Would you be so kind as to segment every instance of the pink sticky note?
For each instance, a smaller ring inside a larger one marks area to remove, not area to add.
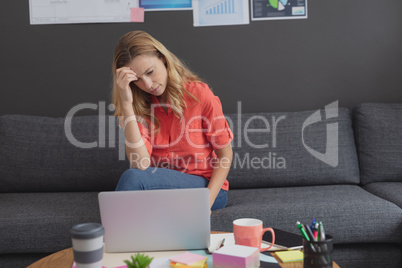
[[[144,22],[144,8],[130,8],[130,22]]]
[[[206,258],[206,256],[198,255],[200,254],[195,254],[190,252],[186,252],[186,253],[181,254],[173,257],[169,259],[169,261],[177,263],[179,263],[187,265],[194,264],[192,263],[198,262]]]
[[[259,254],[259,249],[251,247],[238,245],[228,245],[230,246],[225,246],[213,252],[213,266],[217,268],[226,267],[259,267],[259,262],[260,258]]]

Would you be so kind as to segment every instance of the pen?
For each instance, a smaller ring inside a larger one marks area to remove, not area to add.
[[[225,238],[224,237],[218,249],[223,247],[225,242]]]
[[[323,224],[320,220],[319,225],[319,241],[325,241],[326,239],[326,235],[324,229]],[[328,249],[326,244],[323,244],[323,250],[326,252]],[[329,263],[330,263],[330,260],[328,254],[326,257],[326,262]]]
[[[310,240],[302,225],[298,220],[296,223],[296,224],[298,228],[299,228],[301,232],[303,237],[304,237],[305,240],[310,241]]]
[[[312,232],[315,226],[316,222],[315,218],[314,217],[310,226],[310,230],[312,230]]]
[[[318,237],[319,231],[318,233],[319,224],[320,223],[316,222],[313,229],[314,240],[317,241],[319,241]]]
[[[315,241],[314,236],[311,230],[309,229],[311,228],[305,228],[306,230],[306,232],[310,240],[311,241]],[[302,225],[303,227],[303,224]]]
[[[323,225],[321,221],[319,223],[320,241],[324,241],[326,238],[326,237]]]
[[[302,235],[304,238],[306,240],[310,242],[310,238],[308,236],[305,230],[305,229],[302,224],[298,221],[297,220],[296,224],[300,231],[301,231]],[[311,248],[315,253],[316,251],[313,245],[310,243]]]

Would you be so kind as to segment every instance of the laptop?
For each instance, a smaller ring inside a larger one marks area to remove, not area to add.
[[[104,239],[106,252],[123,252],[179,250],[205,249],[209,247],[210,241],[210,201],[209,190],[206,188],[192,188],[190,189],[148,190],[140,191],[124,191],[100,192],[98,196],[99,202],[101,219],[105,232]]]

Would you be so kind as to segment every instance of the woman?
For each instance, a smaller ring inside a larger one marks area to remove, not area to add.
[[[115,107],[115,114],[119,119],[119,124],[125,129],[126,147],[126,154],[133,168],[126,171],[121,177],[115,190],[136,190],[207,187],[210,192],[210,202],[211,210],[225,207],[227,200],[228,183],[227,178],[232,160],[232,149],[230,143],[233,139],[233,135],[223,115],[222,108],[219,98],[215,96],[206,84],[201,81],[199,77],[194,74],[174,55],[155,39],[144,31],[133,31],[122,36],[115,48],[113,67],[114,80],[113,93],[113,103]]]

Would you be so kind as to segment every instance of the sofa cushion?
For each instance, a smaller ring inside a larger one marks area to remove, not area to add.
[[[295,224],[298,220],[303,223],[310,224],[313,218],[322,221],[325,227],[325,232],[334,236],[334,244],[363,243],[402,243],[402,209],[394,204],[378,197],[355,185],[334,185],[332,186],[317,186],[253,189],[232,190],[228,192],[228,203],[225,209],[214,211],[211,218],[211,229],[219,231],[232,231],[232,223],[235,219],[248,217],[261,219],[264,223],[264,227],[273,227],[291,232],[299,233]]]
[[[346,268],[402,268],[402,248],[396,244],[391,244],[385,243],[381,244],[375,243],[370,244],[349,244],[335,245],[332,253],[331,254],[332,259],[337,263],[339,267]]]
[[[100,223],[100,216],[97,192],[63,192],[61,193],[4,193],[0,194],[0,237],[0,254],[9,253],[32,253],[55,252],[72,246],[69,232],[71,227],[76,224],[86,222],[96,222]]]
[[[6,115],[0,117],[0,162],[3,166],[0,170],[0,192],[33,192],[40,191],[44,192],[63,191],[88,191],[113,190],[117,184],[119,177],[130,166],[126,160],[120,161],[121,154],[125,160],[124,143],[120,146],[118,141],[119,135],[114,120],[109,129],[105,116],[77,116],[71,118],[71,128],[65,128],[65,118],[55,118],[20,115]],[[79,148],[81,147],[93,147],[91,148]]]
[[[378,182],[374,183],[370,183],[364,186],[364,189],[375,195],[392,202],[402,208],[402,182]]]
[[[230,189],[247,188],[294,186],[311,185],[344,184],[359,184],[359,172],[350,114],[348,109],[340,108],[335,115],[330,111],[313,111],[278,113],[239,114],[228,114],[227,119],[234,134],[232,145],[234,153],[232,165],[229,176]],[[322,121],[312,115],[320,116],[322,112]],[[309,119],[317,119],[313,124]],[[322,161],[327,156],[327,162]]]
[[[309,224],[314,217],[324,222],[327,233],[333,235],[336,244],[346,243],[402,243],[402,209],[394,204],[369,193],[360,187],[352,185],[337,185],[335,186],[317,186],[232,190],[228,192],[229,200],[227,208],[214,211],[211,218],[211,230],[218,231],[232,231],[232,224],[233,220],[244,217],[258,218],[263,220],[265,228],[269,226],[297,233],[296,220]],[[100,216],[98,202],[98,192],[64,192],[62,193],[0,193],[0,238],[0,254],[13,253],[27,253],[54,252],[71,246],[69,231],[74,224],[85,222],[100,222]],[[381,232],[377,227],[381,225]]]
[[[361,180],[362,184],[374,182],[394,182],[398,181],[402,182],[402,104],[365,103],[358,106],[354,111],[354,127],[360,166]]]

